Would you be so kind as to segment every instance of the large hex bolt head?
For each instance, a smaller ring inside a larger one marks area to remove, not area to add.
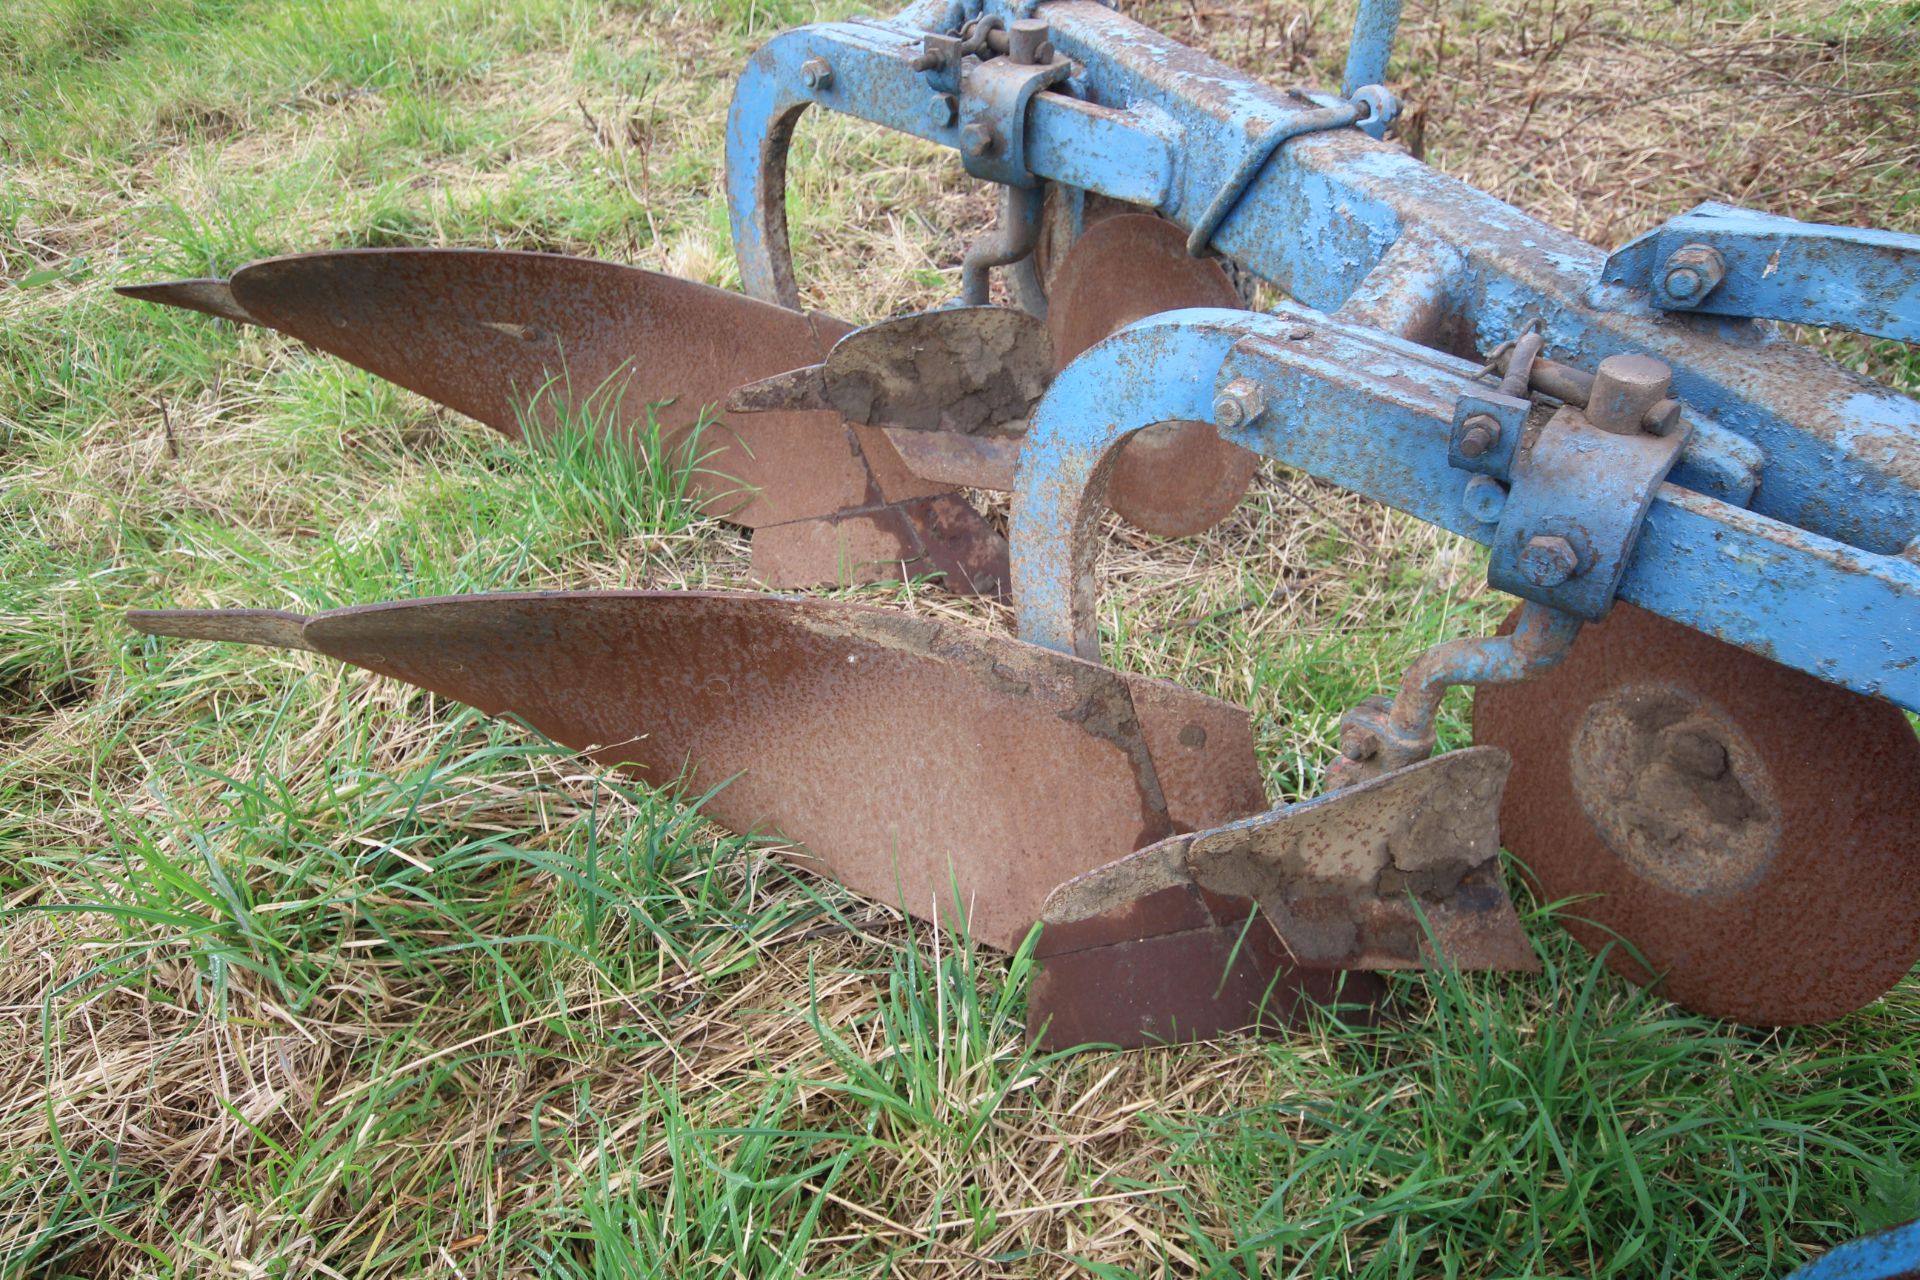
[[[819,92],[831,87],[833,76],[832,67],[825,58],[815,57],[804,61],[801,66],[801,77],[806,88],[810,91]]]
[[[960,134],[960,143],[962,151],[969,156],[978,158],[988,155],[995,145],[995,137],[991,128],[983,123],[976,122],[965,125]]]
[[[1237,377],[1227,382],[1213,402],[1214,421],[1217,427],[1231,430],[1249,425],[1262,416],[1266,410],[1264,390],[1256,380],[1245,377]]]
[[[1698,243],[1685,245],[1670,255],[1661,269],[1660,287],[1670,300],[1684,307],[1696,305],[1717,287],[1724,277],[1726,268],[1723,256],[1712,246]]]
[[[1567,538],[1551,534],[1531,536],[1518,555],[1518,567],[1522,576],[1536,587],[1549,588],[1561,585],[1576,576],[1581,568],[1578,552]]]
[[[938,93],[929,98],[926,109],[927,120],[930,126],[936,128],[944,128],[949,126],[955,121],[957,110],[957,102],[954,94]]]
[[[1509,491],[1506,485],[1493,477],[1484,475],[1474,475],[1469,478],[1464,489],[1462,505],[1465,512],[1480,523],[1497,524],[1503,514]]]

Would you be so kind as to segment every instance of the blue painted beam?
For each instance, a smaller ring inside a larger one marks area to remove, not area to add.
[[[1836,1247],[1820,1258],[1793,1272],[1786,1280],[1920,1280],[1920,1219],[1851,1241]]]
[[[1479,349],[1488,351],[1533,319],[1541,322],[1554,358],[1591,368],[1607,355],[1640,351],[1674,368],[1674,393],[1695,412],[1751,442],[1766,461],[1753,509],[1790,525],[1876,554],[1892,554],[1920,536],[1920,404],[1744,321],[1661,312],[1638,289],[1602,282],[1603,252],[1349,129],[1297,138],[1266,164],[1213,236],[1213,247],[1307,304],[1333,311],[1354,294],[1402,236],[1417,233],[1450,242],[1463,261],[1448,308]],[[1191,229],[1255,138],[1338,99],[1322,95],[1293,96],[1251,80],[1090,0],[1056,0],[1041,7],[1056,46],[1079,68],[1061,92],[1038,93],[1025,122],[1028,163],[1041,177],[1153,208]],[[799,300],[785,241],[784,174],[786,143],[800,111],[814,102],[954,147],[953,129],[930,126],[928,74],[913,69],[923,29],[898,20],[802,28],[777,38],[755,57],[737,92],[729,127],[728,190],[744,283],[754,295],[792,305]],[[816,56],[835,66],[832,88],[807,91],[799,65]]]

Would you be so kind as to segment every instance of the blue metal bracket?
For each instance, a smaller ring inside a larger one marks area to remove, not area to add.
[[[1283,304],[1270,315],[1208,310],[1171,312],[1139,321],[1082,354],[1058,375],[1033,413],[1018,462],[1010,540],[1021,637],[1097,659],[1092,568],[1105,482],[1119,443],[1136,430],[1167,420],[1214,420],[1214,398],[1238,378],[1258,384],[1263,408],[1222,438],[1482,543],[1492,542],[1497,531],[1462,503],[1462,474],[1448,462],[1454,408],[1463,395],[1485,388],[1468,362],[1292,304]],[[1920,564],[1896,554],[1871,554],[1671,483],[1656,484],[1618,584],[1618,598],[1838,684],[1920,711]]]
[[[1448,456],[1450,465],[1458,469],[1507,481],[1532,408],[1531,400],[1504,394],[1498,389],[1477,389],[1463,394],[1454,409]]]
[[[1673,395],[1686,403],[1697,434],[1673,475],[1703,493],[1751,504],[1756,513],[1876,556],[1897,553],[1920,534],[1920,404],[1809,350],[1738,322],[1675,324],[1647,304],[1645,289],[1600,283],[1604,253],[1345,127],[1298,138],[1265,163],[1210,240],[1211,248],[1310,306],[1333,312],[1364,288],[1374,314],[1405,317],[1433,346],[1489,351],[1535,318],[1551,333],[1560,358],[1589,369],[1619,352],[1645,353],[1673,368]],[[1255,139],[1301,112],[1297,98],[1257,83],[1090,0],[1052,0],[1042,7],[1053,45],[1075,68],[1063,84],[1033,94],[1026,109],[1025,162],[1030,173],[1065,188],[1156,209],[1191,231]],[[728,130],[728,197],[744,288],[762,299],[798,306],[785,220],[785,153],[800,112],[815,103],[958,149],[960,128],[930,120],[928,80],[916,66],[926,35],[951,29],[954,10],[943,2],[920,4],[892,20],[803,27],[777,37],[756,54],[738,82]],[[1448,243],[1461,266],[1436,272],[1431,254],[1394,252],[1401,241]],[[834,69],[830,92],[808,91],[803,67],[817,57]],[[1013,18],[1018,6],[987,0],[981,9]],[[1448,500],[1457,502],[1460,480],[1450,478]]]
[[[1536,321],[1568,368],[1592,369],[1627,353],[1663,362],[1692,429],[1664,484],[1643,477],[1616,494],[1616,516],[1646,499],[1645,518],[1618,582],[1618,597],[1845,686],[1920,708],[1920,564],[1900,552],[1920,542],[1920,403],[1764,329],[1733,319],[1680,322],[1648,299],[1653,270],[1684,246],[1648,237],[1609,259],[1597,249],[1346,127],[1299,136],[1258,165],[1210,235],[1209,247],[1304,304],[1253,323],[1243,313],[1139,325],[1088,352],[1061,374],[1036,413],[1022,457],[1013,541],[1023,632],[1043,643],[1092,647],[1091,574],[1074,573],[1071,542],[1098,501],[1096,465],[1127,432],[1163,420],[1212,420],[1212,397],[1230,376],[1271,374],[1268,412],[1226,434],[1252,448],[1485,543],[1522,516],[1495,471],[1525,464],[1497,450],[1484,471],[1453,465],[1462,397],[1511,414],[1452,352],[1489,351]],[[1039,9],[1068,75],[1024,98],[1024,173],[1064,189],[1154,209],[1190,231],[1207,223],[1227,174],[1313,104],[1245,77],[1090,0],[1051,0]],[[728,127],[728,198],[744,287],[766,300],[798,305],[785,219],[785,155],[799,114],[817,104],[962,150],[960,113],[947,117],[920,65],[926,38],[985,15],[1010,23],[1030,15],[1024,0],[921,1],[893,19],[807,26],[774,38],[739,79]],[[1774,314],[1902,335],[1916,316],[1908,237],[1848,232],[1812,233],[1802,224],[1730,214],[1682,225],[1681,235],[1726,234],[1725,271],[1693,311]],[[1855,293],[1822,305],[1815,289],[1852,280]],[[1738,301],[1751,274],[1775,301]],[[1769,247],[1747,270],[1737,238]],[[1812,309],[1790,310],[1785,275]],[[1563,490],[1570,517],[1588,496]],[[1354,299],[1353,323],[1332,318]]]
[[[1920,343],[1920,235],[1819,224],[1708,202],[1621,247],[1606,260],[1602,281],[1647,289],[1651,303],[1661,309],[1839,327],[1876,336]]]

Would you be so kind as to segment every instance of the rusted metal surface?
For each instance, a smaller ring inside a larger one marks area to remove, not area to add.
[[[1370,1022],[1385,999],[1385,981],[1371,972],[1302,969],[1291,964],[1276,934],[1250,902],[1231,903],[1190,884],[1168,888],[1074,924],[1045,926],[1036,952],[1041,964],[1029,992],[1028,1032],[1045,1049],[1104,1042],[1122,1047],[1209,1039],[1241,1030],[1277,1034],[1296,1024],[1308,1003],[1345,1006],[1352,1021]]]
[[[276,328],[519,439],[527,422],[550,426],[557,414],[590,412],[609,429],[632,432],[644,427],[651,403],[668,449],[690,448],[699,460],[691,488],[712,512],[749,528],[864,519],[871,535],[860,540],[858,581],[870,580],[878,563],[923,560],[927,549],[908,529],[912,515],[871,516],[880,507],[949,492],[952,485],[914,475],[881,429],[849,424],[829,405],[711,422],[694,443],[687,434],[741,383],[819,360],[850,327],[830,317],[775,307],[729,292],[621,265],[558,255],[492,251],[395,249],[310,254],[251,263],[229,281],[199,280],[122,288],[127,296]],[[849,580],[837,544],[790,529],[754,557],[773,571],[768,585],[794,588]],[[976,520],[977,541],[946,556],[944,584],[963,592],[975,574],[950,572],[963,564],[979,568],[995,593],[1004,590],[1005,570],[984,572],[1006,556],[1003,539]],[[968,523],[956,514],[943,520],[949,547]],[[900,533],[897,554],[881,545],[881,523]]]
[[[181,308],[240,323],[259,323],[235,301],[227,280],[202,278],[117,287],[116,292],[133,299]]]
[[[888,432],[889,439],[909,470],[928,481],[993,491],[1008,491],[1013,487],[1020,446],[1018,436],[969,436],[948,432],[917,432],[903,429]]]
[[[1910,971],[1920,954],[1920,827],[1904,799],[1920,794],[1920,739],[1899,711],[1621,603],[1605,622],[1587,625],[1562,666],[1526,683],[1477,691],[1474,740],[1504,748],[1515,760],[1501,815],[1504,840],[1536,880],[1543,900],[1581,899],[1561,920],[1590,949],[1606,948],[1613,969],[1698,1012],[1758,1025],[1817,1023],[1840,1016],[1875,999]],[[1644,964],[1615,940],[1629,938]]]
[[[920,475],[909,465],[894,443],[892,434],[882,428],[850,423],[854,438],[865,458],[880,496],[884,502],[893,503],[951,493],[957,484]]]
[[[822,362],[737,388],[727,406],[740,414],[831,408],[853,422],[899,429],[975,435],[1014,435],[1024,429],[1026,417],[1052,377],[1045,324],[1024,312],[1002,307],[978,306],[915,313],[863,327],[837,342]]]
[[[246,610],[134,612],[128,621],[142,632],[302,646],[475,706],[491,715],[512,714],[556,740],[645,781],[695,794],[720,785],[702,813],[734,831],[771,833],[793,842],[854,890],[921,916],[952,920],[964,908],[975,939],[1007,949],[1024,939],[1047,893],[1061,881],[1173,832],[1177,825],[1216,826],[1241,815],[1230,806],[1258,793],[1258,772],[1243,712],[1189,691],[948,624],[834,602],[713,593],[564,592],[420,600],[340,609],[308,618]]]
[[[670,449],[740,383],[818,360],[850,327],[835,319],[771,306],[722,290],[618,264],[552,254],[444,249],[391,249],[320,253],[265,260],[240,269],[230,281],[186,281],[121,289],[126,295],[273,327],[519,439],[527,418],[550,423],[556,413],[591,409],[618,429],[644,425],[649,404],[668,400],[655,411]],[[712,423],[699,440],[695,490],[729,520],[753,528],[937,492],[913,479],[882,435],[850,435],[839,414],[824,410]],[[875,479],[889,471],[900,483],[880,487]]]
[[[321,253],[266,260],[237,270],[229,285],[241,308],[257,320],[517,438],[529,403],[558,377],[535,421],[594,402],[626,428],[644,424],[649,402],[671,401],[656,411],[670,448],[742,382],[818,360],[845,328],[833,319],[774,307],[726,291],[618,264],[550,254],[446,249],[391,249]],[[878,498],[860,450],[837,413],[731,419],[704,432],[696,488],[718,514],[750,528],[869,505]]]
[[[1537,971],[1538,963],[1497,875],[1499,797],[1509,761],[1498,750],[1474,749],[1440,756],[1330,794],[1211,830],[1171,838],[1068,882],[1048,897],[1044,918],[1049,928],[1109,914],[1187,884],[1228,899],[1257,901],[1295,965],[1307,968],[1401,969],[1426,966],[1437,958],[1458,968]]]
[[[1056,371],[1109,334],[1145,316],[1185,307],[1243,308],[1244,302],[1219,262],[1188,256],[1180,229],[1166,220],[1146,214],[1116,214],[1091,224],[1062,259],[1052,277],[1048,322]],[[1123,449],[1109,483],[1108,505],[1131,524],[1163,537],[1185,537],[1208,529],[1229,514],[1243,497],[1259,464],[1255,454],[1221,441],[1211,423],[1182,420],[1150,426],[1133,436]]]
[[[1044,189],[1037,184],[1030,187],[1003,186],[1000,218],[993,229],[969,248],[962,263],[961,301],[970,306],[983,306],[989,302],[989,270],[1030,259],[1040,235]],[[1030,274],[1013,280],[1011,289],[1024,309],[1027,303],[1039,303],[1040,313],[1044,313],[1044,298],[1023,295],[1038,293],[1037,278]],[[979,131],[982,125],[963,126],[963,136]],[[988,130],[982,140],[991,140],[992,134]]]
[[[1241,307],[1240,296],[1219,263],[1189,257],[1176,227],[1162,219],[1144,214],[1110,213],[1089,227],[1053,272],[1048,321],[1011,308],[976,306],[919,313],[865,327],[842,339],[824,361],[737,388],[727,406],[737,413],[833,409],[855,422],[889,427],[908,465],[924,478],[982,489],[1011,488],[1017,436],[1054,371],[1116,329],[1148,315],[1189,306]],[[1235,508],[1257,468],[1256,455],[1221,441],[1211,423],[1181,420],[1150,426],[1127,441],[1114,473],[1108,502],[1122,517],[1160,536],[1187,536],[1211,527]],[[905,439],[908,431],[934,433],[924,442]]]
[[[755,532],[750,550],[753,578],[778,590],[832,583],[846,585],[928,578],[958,593],[1006,596],[1010,575],[1007,543],[972,507],[955,494],[941,495],[767,527]],[[832,577],[823,577],[823,566],[831,566]]]

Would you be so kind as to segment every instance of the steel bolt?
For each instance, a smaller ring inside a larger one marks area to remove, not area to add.
[[[1502,515],[1508,496],[1508,488],[1496,478],[1484,475],[1474,475],[1468,479],[1463,495],[1462,505],[1465,512],[1480,523],[1496,524]]]
[[[1671,254],[1662,268],[1662,289],[1670,299],[1687,306],[1697,304],[1717,287],[1725,276],[1725,262],[1721,254],[1709,244],[1688,244]]]
[[[1035,18],[1023,18],[1015,21],[1008,30],[1008,56],[1015,64],[1036,65],[1051,61],[1051,57],[1043,57],[1043,50],[1050,54],[1048,46],[1050,31],[1047,20]]]
[[[1641,433],[1651,411],[1666,397],[1671,380],[1671,370],[1666,364],[1649,356],[1629,354],[1610,356],[1600,362],[1588,400],[1586,417],[1593,426],[1613,434],[1631,435]]]
[[[1266,408],[1264,390],[1257,381],[1246,377],[1236,377],[1228,382],[1213,401],[1214,422],[1219,428],[1233,429],[1249,425],[1265,414]]]
[[[1465,419],[1459,445],[1459,453],[1466,458],[1480,458],[1499,443],[1502,430],[1500,422],[1490,414],[1473,414]]]
[[[814,57],[802,63],[801,74],[804,85],[809,91],[823,91],[831,87],[833,76],[832,68],[825,58]]]
[[[1664,286],[1668,295],[1677,300],[1690,301],[1700,292],[1703,281],[1697,271],[1691,268],[1679,267],[1669,271],[1664,280]]]
[[[1576,576],[1580,569],[1578,552],[1567,538],[1556,535],[1534,535],[1527,541],[1518,558],[1518,566],[1522,575],[1535,586],[1549,588],[1561,585]]]
[[[955,95],[942,93],[929,98],[927,105],[927,118],[930,125],[935,128],[944,128],[952,124],[956,116],[957,104]]]
[[[984,124],[976,122],[967,125],[961,130],[960,139],[961,148],[966,155],[974,157],[981,157],[990,153],[995,146],[995,137],[991,128]]]
[[[1648,433],[1661,437],[1669,435],[1678,428],[1683,406],[1677,401],[1669,398],[1658,401],[1648,412],[1643,421],[1643,426]]]
[[[1339,728],[1339,746],[1342,754],[1349,759],[1356,761],[1370,760],[1379,754],[1382,744],[1378,732],[1367,726],[1344,719]]]

